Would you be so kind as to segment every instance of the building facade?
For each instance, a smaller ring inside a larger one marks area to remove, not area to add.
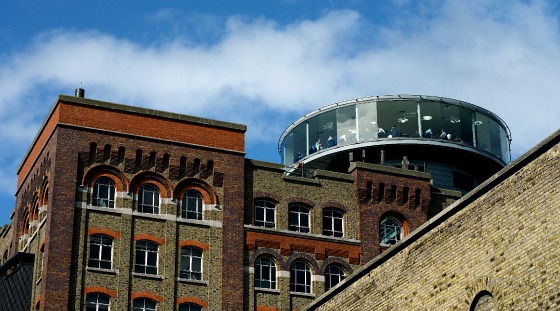
[[[244,134],[247,128],[242,125],[98,101],[76,96],[60,95],[19,167],[16,201],[11,224],[3,229],[3,260],[8,267],[17,254],[32,254],[33,268],[28,281],[31,288],[29,310],[301,310],[457,200],[467,190],[464,183],[451,183],[450,187],[434,187],[434,172],[440,172],[440,176],[453,176],[451,172],[469,170],[465,165],[440,159],[401,158],[415,154],[414,148],[425,150],[428,145],[450,154],[474,154],[486,162],[486,175],[504,166],[504,156],[509,156],[503,141],[511,139],[504,122],[495,122],[497,132],[488,130],[488,141],[496,148],[481,152],[474,123],[464,129],[473,139],[463,142],[422,136],[374,137],[307,153],[294,162],[277,164],[245,159]],[[474,107],[464,104],[461,122],[498,120],[487,113],[473,120]],[[387,157],[357,158],[366,149],[369,154],[387,152]],[[421,120],[426,114],[407,112],[408,118]],[[407,103],[420,111],[425,102]],[[479,172],[468,175],[478,182]],[[498,133],[498,140],[491,140],[491,133]],[[288,143],[281,137],[281,146]],[[286,147],[281,153],[286,158]]]

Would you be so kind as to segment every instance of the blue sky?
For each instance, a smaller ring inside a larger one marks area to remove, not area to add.
[[[16,169],[58,94],[72,94],[76,87],[83,87],[90,98],[246,124],[248,128],[246,139],[247,158],[279,162],[277,144],[280,134],[293,120],[314,109],[343,100],[376,95],[399,94],[433,95],[462,100],[484,107],[499,115],[509,126],[513,134],[512,153],[515,158],[528,150],[559,127],[560,107],[557,90],[560,83],[560,8],[557,1],[442,0],[438,1],[387,0],[321,1],[211,1],[191,0],[169,1],[5,1],[0,2],[0,138],[0,224],[8,222],[15,203]]]

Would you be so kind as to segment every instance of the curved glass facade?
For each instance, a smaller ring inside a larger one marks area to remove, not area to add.
[[[307,114],[292,124],[282,135],[279,142],[279,150],[284,165],[291,165],[304,157],[322,150],[351,144],[391,140],[405,142],[409,140],[430,140],[472,147],[477,150],[494,157],[506,164],[510,162],[510,135],[509,128],[499,117],[485,109],[465,102],[439,97],[413,96],[385,96],[353,100],[328,106]]]

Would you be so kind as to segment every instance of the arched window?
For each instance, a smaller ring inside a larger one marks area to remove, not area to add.
[[[157,305],[155,301],[147,298],[138,298],[133,300],[133,311],[156,311],[156,305]]]
[[[141,240],[136,242],[136,251],[135,268],[135,272],[139,273],[157,275],[158,273],[158,244],[149,241]]]
[[[274,203],[266,200],[255,200],[255,218],[254,225],[257,226],[269,228],[275,228],[275,212],[276,208]]]
[[[309,209],[303,206],[296,205],[289,207],[289,230],[294,231],[305,233],[310,233],[309,214]]]
[[[201,249],[194,247],[182,247],[181,250],[181,256],[180,277],[193,280],[202,280],[202,256],[203,252]]]
[[[311,293],[311,271],[308,264],[303,261],[296,261],[292,263],[290,270],[290,290],[294,292],[307,293]]]
[[[153,185],[149,184],[146,184],[141,186],[138,192],[138,211],[144,213],[155,214],[159,214],[159,193],[157,188]]]
[[[483,290],[477,294],[473,300],[473,301],[469,310],[472,311],[483,311],[496,310],[496,307],[494,299],[491,293],[485,290]]]
[[[329,265],[325,271],[325,290],[329,290],[340,282],[345,278],[345,275],[343,270],[340,266],[333,264],[334,265]]]
[[[92,205],[96,206],[114,208],[115,192],[115,187],[113,182],[109,178],[101,177],[96,180],[94,184]]]
[[[179,311],[201,311],[202,309],[201,307],[195,304],[189,303],[184,303],[186,304],[181,304],[179,307]]]
[[[384,217],[380,223],[380,243],[383,245],[392,245],[400,241],[403,237],[403,227],[400,221],[393,217]]]
[[[104,235],[100,234],[90,235],[90,251],[88,263],[88,267],[91,267],[105,269],[112,269],[112,262],[113,240],[111,237]]]
[[[327,209],[323,211],[323,234],[329,236],[339,237],[343,237],[343,214],[341,211],[332,209]]]
[[[110,309],[110,297],[104,294],[100,293],[88,293],[86,297],[86,311],[109,311]]]
[[[276,264],[271,258],[266,256],[263,256],[258,258],[255,262],[255,273],[254,277],[255,287],[260,288],[272,289],[276,289]]]
[[[188,190],[183,196],[182,201],[182,217],[189,219],[202,220],[203,209],[203,205],[202,198],[201,194],[196,191],[192,190]]]

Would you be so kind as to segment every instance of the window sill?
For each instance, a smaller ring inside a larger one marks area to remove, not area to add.
[[[91,267],[87,267],[86,269],[87,271],[98,272],[102,273],[118,275],[118,269],[109,269],[99,268]]]
[[[257,292],[260,292],[272,294],[280,294],[280,290],[278,289],[274,289],[260,288],[256,287],[253,289]]]
[[[306,293],[296,292],[290,291],[290,295],[293,296],[298,296],[311,298],[315,298],[315,294],[311,293]]]
[[[152,279],[156,279],[163,280],[165,277],[162,275],[158,275],[146,274],[142,273],[132,272],[132,275],[138,277]]]
[[[198,280],[183,278],[178,277],[176,280],[179,282],[184,283],[197,284],[201,285],[208,286],[208,281],[202,280]]]

